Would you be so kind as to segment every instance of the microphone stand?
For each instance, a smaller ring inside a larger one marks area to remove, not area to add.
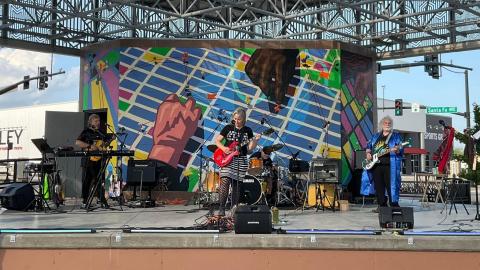
[[[122,158],[121,156],[117,156],[116,163],[115,168],[116,166],[117,174],[117,181],[119,181],[119,193],[118,197],[114,192],[114,195],[118,202],[120,207],[121,211],[123,211],[123,204],[124,200],[123,195],[123,171],[121,167],[123,162],[122,163]],[[123,142],[120,136],[120,132],[115,132],[115,131],[111,126],[107,124],[107,128],[111,131],[115,139],[116,137],[120,143],[120,147],[119,151],[122,152],[125,145],[125,142],[128,135],[127,133],[122,133],[125,135],[123,139]],[[110,184],[113,184],[113,180],[112,183]],[[112,177],[114,176],[113,174]]]
[[[277,132],[270,123],[267,118],[263,118],[264,122],[273,130],[273,132],[280,141],[285,148],[289,151],[292,157],[293,158],[295,154],[293,152],[279,135]]]
[[[236,187],[237,185],[235,194],[234,195],[232,191],[231,209],[233,209],[234,206],[235,208],[235,211],[240,199],[240,193],[239,186],[240,188],[239,181],[240,183],[239,174],[239,165],[240,167],[239,160],[240,160],[239,157],[241,153],[241,149],[240,145],[241,141],[241,137],[242,133],[240,133],[240,130],[242,129],[237,129],[235,125],[234,123],[234,130],[236,131],[237,137],[236,136],[237,143],[236,150],[237,150],[239,154],[233,158],[236,159],[237,166],[236,171],[236,183]],[[233,204],[233,196],[236,196],[236,202],[235,206]],[[233,183],[231,183],[232,187],[233,190]]]
[[[202,181],[203,173],[203,164],[204,166],[203,159],[204,161],[203,149],[204,145],[209,141],[213,135],[226,119],[227,118],[216,118],[219,122],[213,131],[208,138],[205,138],[205,139],[200,146],[194,153],[195,154],[199,152],[200,154],[200,159],[199,176],[198,185],[199,191],[203,196],[204,191]],[[210,203],[211,196],[211,192],[207,190],[207,202]],[[201,208],[201,198],[203,197],[199,197],[198,199],[199,211]]]

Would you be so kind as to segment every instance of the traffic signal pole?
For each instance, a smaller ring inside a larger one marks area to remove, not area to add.
[[[26,78],[23,80],[11,85],[5,87],[1,89],[0,90],[0,95],[2,95],[10,91],[14,90],[18,88],[18,86],[30,81],[46,77],[51,77],[56,75],[63,74],[66,72],[64,71],[60,71],[58,72],[41,76],[38,76],[30,78]]]
[[[470,122],[471,117],[469,96],[469,90],[468,71],[473,71],[473,69],[471,68],[446,63],[436,62],[429,62],[421,61],[423,62],[407,63],[403,64],[383,65],[379,65],[380,70],[376,72],[381,74],[381,71],[386,70],[394,69],[411,67],[420,66],[431,66],[435,65],[456,68],[464,70],[465,82],[465,89],[466,109],[465,113],[452,113],[454,114],[462,116],[466,118],[466,126],[468,129],[471,127]],[[386,107],[382,109],[395,109],[395,107],[389,108]],[[405,109],[412,107],[401,107]],[[422,110],[426,106],[421,106]],[[383,108],[378,108],[381,109]]]

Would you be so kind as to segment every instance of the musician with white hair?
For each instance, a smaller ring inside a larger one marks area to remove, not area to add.
[[[387,206],[387,201],[389,206],[394,207],[398,207],[401,179],[402,158],[403,154],[402,141],[401,135],[397,132],[393,131],[393,121],[391,117],[385,116],[379,122],[380,131],[372,136],[371,140],[367,143],[366,156],[367,160],[371,162],[375,157],[379,156],[377,163],[369,170],[365,170],[362,176],[362,185],[361,192],[363,195],[376,194],[377,203],[379,207]],[[388,195],[388,202],[386,196],[385,191]],[[375,212],[379,211],[376,208]]]

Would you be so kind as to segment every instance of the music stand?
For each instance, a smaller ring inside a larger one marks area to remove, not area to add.
[[[48,203],[44,197],[44,188],[43,183],[45,175],[44,169],[44,165],[47,161],[47,157],[46,159],[47,154],[52,154],[54,153],[53,148],[50,147],[47,142],[44,138],[38,138],[34,139],[31,139],[32,142],[42,154],[42,159],[40,165],[40,176],[41,178],[39,182],[39,189],[37,192],[44,204],[48,210],[52,210],[51,209]]]
[[[35,139],[31,139],[32,142],[42,154],[43,155],[47,154],[48,153],[54,153],[53,148],[50,147],[45,139],[41,138],[37,138]]]

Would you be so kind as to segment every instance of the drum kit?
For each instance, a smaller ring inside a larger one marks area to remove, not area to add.
[[[241,184],[240,191],[240,202],[251,205],[260,204],[266,204],[270,206],[285,205],[295,206],[304,204],[306,196],[309,191],[304,182],[306,181],[302,175],[308,176],[308,171],[291,172],[287,166],[279,166],[272,162],[266,162],[260,157],[250,157],[247,173]],[[210,170],[204,179],[203,186],[204,191],[211,193],[217,193],[220,185],[220,178],[219,173],[215,168],[215,163],[209,158],[206,159],[214,165],[209,166]],[[280,150],[283,146],[281,143],[262,147],[263,152],[268,154]],[[217,149],[217,145],[207,145],[207,149],[213,153]]]

